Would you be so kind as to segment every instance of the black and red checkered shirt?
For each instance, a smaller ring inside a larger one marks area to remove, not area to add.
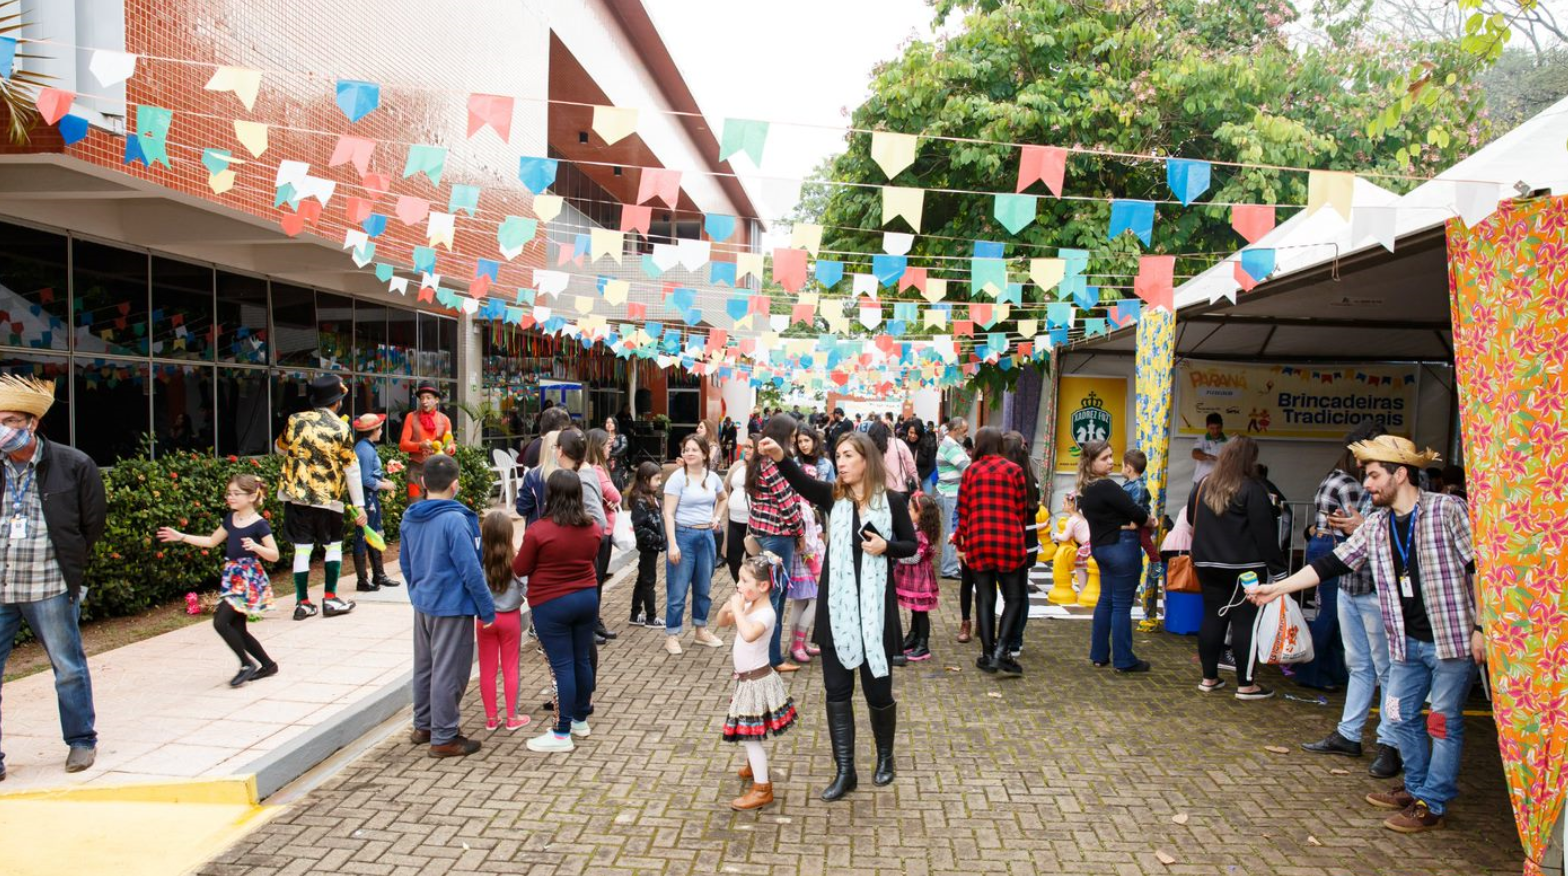
[[[749,528],[752,533],[758,535],[797,537],[803,533],[803,526],[797,493],[783,478],[776,464],[769,458],[758,453],[758,466],[757,491],[755,495],[747,495],[750,517]]]
[[[1025,563],[1025,503],[1026,483],[1022,469],[1016,464],[999,455],[989,455],[981,458],[965,470],[960,481],[958,497],[958,520],[955,543],[965,556],[965,563],[974,571],[1012,571]]]

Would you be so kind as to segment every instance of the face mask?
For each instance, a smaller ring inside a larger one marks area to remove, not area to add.
[[[0,427],[0,453],[8,454],[18,452],[27,446],[33,437],[31,431],[26,429],[14,429],[7,427]]]

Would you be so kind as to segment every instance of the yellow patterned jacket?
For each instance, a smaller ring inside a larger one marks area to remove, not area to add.
[[[343,419],[326,409],[315,409],[290,416],[283,434],[277,440],[277,446],[284,456],[279,494],[283,500],[342,512],[344,508],[343,498],[347,495],[346,470],[357,464],[352,429]]]

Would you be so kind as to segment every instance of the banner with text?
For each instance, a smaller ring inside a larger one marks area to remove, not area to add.
[[[1179,364],[1177,379],[1180,398],[1176,427],[1178,435],[1195,436],[1204,434],[1206,417],[1215,412],[1223,416],[1225,433],[1265,438],[1340,440],[1363,419],[1381,420],[1388,432],[1408,436],[1412,433],[1417,400],[1416,366],[1359,365],[1338,367],[1234,364],[1188,360]]]
[[[1078,464],[1081,446],[1095,440],[1109,441],[1119,460],[1127,448],[1132,425],[1128,413],[1128,385],[1125,377],[1096,377],[1062,376],[1058,385],[1056,445],[1056,469],[1061,470],[1074,470]]]

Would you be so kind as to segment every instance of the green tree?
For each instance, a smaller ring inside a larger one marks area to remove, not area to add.
[[[1346,31],[1317,45],[1292,46],[1285,31],[1297,14],[1284,0],[1242,3],[1031,0],[937,0],[938,21],[957,11],[965,14],[960,31],[944,39],[915,42],[875,72],[871,97],[853,113],[853,128],[970,138],[974,143],[923,139],[916,162],[897,177],[895,185],[983,192],[1012,192],[1020,152],[1006,143],[1054,144],[1130,153],[1313,168],[1431,174],[1467,150],[1470,138],[1455,135],[1477,120],[1478,101],[1462,79],[1430,90],[1415,109],[1369,137],[1369,123],[1382,117],[1391,89],[1403,87],[1414,59],[1435,59],[1434,74],[1442,81],[1464,55],[1451,43],[1401,45]],[[1027,256],[1052,256],[1054,246],[1090,249],[1090,270],[1111,298],[1129,297],[1138,253],[1226,253],[1241,245],[1224,207],[1160,205],[1152,245],[1145,250],[1130,234],[1107,242],[1109,203],[1052,198],[1038,182],[1028,191],[1042,195],[1034,223],[1012,236],[993,219],[991,196],[928,193],[911,265],[965,264],[930,260],[932,256],[970,257],[970,238],[1008,242],[1011,279],[1022,280]],[[1079,154],[1069,158],[1063,195],[1096,198],[1169,199],[1163,162]],[[879,189],[834,185],[822,215],[829,249],[880,252],[882,224]],[[1306,173],[1215,166],[1210,189],[1200,201],[1301,204],[1306,200]],[[831,168],[833,180],[880,185],[888,181],[869,155],[871,136],[856,133]],[[1033,285],[1009,321],[1044,316]],[[1178,257],[1178,277],[1208,268],[1216,255]],[[950,270],[949,301],[967,297],[966,271]],[[985,367],[980,382],[1008,384],[1018,372]],[[1402,189],[1398,180],[1378,179],[1378,184]],[[887,229],[908,230],[898,219]]]

